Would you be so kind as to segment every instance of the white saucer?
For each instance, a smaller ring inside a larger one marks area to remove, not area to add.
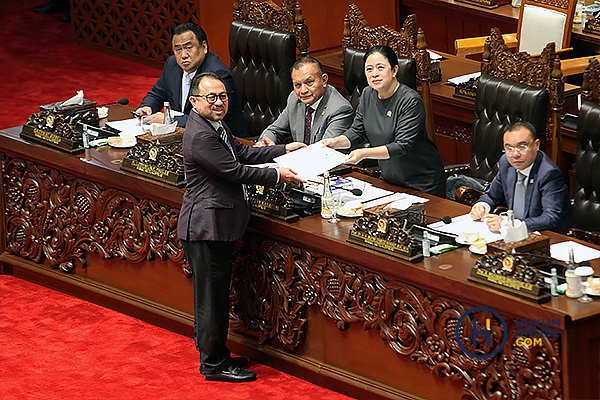
[[[481,255],[485,255],[487,252],[487,246],[485,245],[478,247],[474,245],[470,245],[468,249],[473,253],[476,254]]]
[[[338,216],[349,218],[353,218],[362,217],[363,215],[363,211],[361,210],[357,211],[359,212],[355,212],[344,210],[339,210],[337,213]]]
[[[463,235],[458,235],[455,239],[456,242],[460,244],[466,245],[470,245],[476,243],[486,244],[489,243],[489,240],[485,238],[481,237],[474,241],[467,241],[464,237]]]
[[[137,142],[135,141],[131,141],[127,142],[124,142],[119,144],[117,143],[113,144],[109,143],[111,147],[118,148],[130,148],[136,145]]]

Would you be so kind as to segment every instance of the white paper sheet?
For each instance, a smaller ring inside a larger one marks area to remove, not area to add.
[[[490,231],[485,223],[481,221],[474,221],[469,214],[465,214],[452,218],[451,224],[446,224],[442,221],[427,225],[430,227],[440,231],[454,234],[458,236],[462,236],[462,232],[466,230],[479,232],[480,237],[485,238],[487,242],[503,239],[501,233],[495,233]]]
[[[456,86],[460,83],[463,83],[469,81],[469,79],[474,78],[478,78],[481,74],[481,72],[477,72],[469,74],[468,74],[448,79],[448,83],[449,83]]]
[[[302,178],[314,180],[318,175],[335,167],[343,163],[347,156],[339,151],[327,147],[323,147],[321,143],[318,142],[304,148],[300,149],[275,158],[274,161],[278,163],[280,167],[286,167],[292,169]]]
[[[550,253],[553,258],[567,262],[569,261],[568,253],[570,248],[573,248],[575,260],[576,263],[593,259],[600,258],[600,251],[573,241],[567,241],[559,243],[553,244],[550,247]]]

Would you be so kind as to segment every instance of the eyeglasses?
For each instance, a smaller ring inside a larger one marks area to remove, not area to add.
[[[229,101],[228,100],[228,93],[226,92],[221,92],[223,93],[216,94],[196,95],[190,95],[190,97],[196,97],[205,98],[206,100],[209,104],[213,104],[219,99],[223,102]]]
[[[505,153],[509,153],[511,154],[515,152],[522,153],[523,153],[530,147],[532,143],[528,143],[530,144],[520,144],[516,147],[508,144],[505,144],[503,150]]]

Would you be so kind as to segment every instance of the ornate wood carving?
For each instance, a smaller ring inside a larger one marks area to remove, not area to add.
[[[126,2],[103,0],[79,0],[72,2],[72,23],[75,39],[94,44],[145,60],[152,60],[162,64],[171,55],[171,32],[176,25],[188,21],[199,23],[197,1],[161,0],[144,1],[140,0],[134,0]]]
[[[427,366],[436,376],[463,380],[464,399],[521,399],[525,398],[548,399],[561,399],[560,338],[543,336],[541,345],[530,347],[515,345],[515,319],[507,319],[507,333],[502,325],[493,321],[491,328],[491,340],[497,345],[503,335],[508,335],[507,344],[493,357],[479,359],[466,354],[456,340],[457,323],[469,307],[455,300],[397,281],[388,281],[379,275],[354,266],[325,257],[320,257],[304,250],[252,234],[237,242],[232,287],[232,328],[249,335],[258,336],[260,344],[268,342],[292,351],[304,342],[307,326],[306,311],[309,306],[315,306],[341,330],[359,322],[365,330],[379,330],[381,337],[395,353]],[[459,328],[461,337],[472,338],[472,326],[483,329],[490,314],[482,311],[463,318]],[[470,352],[477,353],[477,346],[467,340],[463,346]]]
[[[490,36],[485,42],[481,72],[498,78],[505,79],[540,88],[546,88],[549,94],[551,114],[551,122],[546,133],[547,139],[552,139],[552,158],[554,162],[560,165],[561,144],[560,121],[564,97],[564,83],[560,66],[560,61],[555,50],[556,45],[553,41],[547,44],[539,57],[532,56],[525,52],[513,53],[507,50],[499,28],[492,28]]]
[[[582,91],[582,101],[588,101],[598,103],[600,104],[600,62],[595,58],[590,58],[588,67],[586,69],[583,74]]]
[[[86,253],[96,253],[106,259],[121,258],[135,263],[156,258],[163,260],[170,259],[183,266],[184,256],[180,241],[177,237],[177,221],[179,210],[148,199],[139,199],[129,193],[99,185],[23,159],[12,159],[4,156],[2,162],[5,192],[5,216],[7,232],[7,251],[23,258],[67,272],[86,267]],[[184,264],[184,273],[188,267]]]
[[[249,0],[234,0],[234,7],[233,20],[245,22],[264,26],[282,31],[294,33],[296,42],[296,46],[302,56],[307,56],[310,43],[309,34],[301,7],[296,0],[282,0],[281,7],[269,0],[262,2],[256,2]]]

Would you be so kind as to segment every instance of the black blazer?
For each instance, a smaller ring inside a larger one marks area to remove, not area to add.
[[[146,106],[150,106],[153,112],[157,112],[163,108],[163,102],[168,101],[173,109],[184,113],[186,115],[176,118],[179,126],[185,126],[187,119],[192,107],[188,97],[184,107],[182,107],[181,100],[181,84],[183,75],[183,71],[176,61],[175,56],[171,55],[167,60],[165,64],[161,75],[152,88],[143,99],[139,107]],[[241,103],[235,85],[234,80],[228,67],[220,60],[216,54],[208,52],[203,63],[202,63],[195,74],[210,71],[217,73],[225,82],[226,88],[229,93],[229,108],[224,120],[231,129],[235,136],[242,137],[247,136],[246,124],[242,112]]]
[[[201,117],[197,112],[191,110],[183,139],[182,148],[186,178],[186,189],[178,221],[178,235],[180,239],[191,241],[205,240],[216,241],[234,241],[240,238],[246,230],[250,216],[249,206],[244,198],[242,183],[274,186],[278,180],[278,171],[273,168],[257,168],[249,165],[271,162],[274,158],[285,153],[285,145],[254,147],[242,144],[232,136],[231,131],[225,126],[236,157],[234,158],[226,145],[210,122]]]

